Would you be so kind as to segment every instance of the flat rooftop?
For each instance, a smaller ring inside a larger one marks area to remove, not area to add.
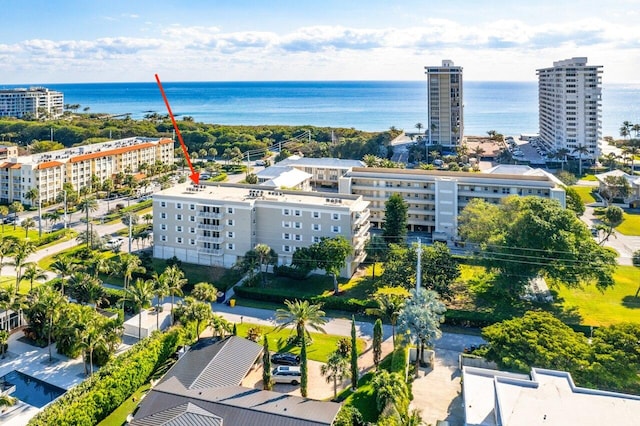
[[[326,205],[361,208],[360,204],[369,204],[362,200],[361,196],[357,195],[333,193],[295,191],[270,189],[260,185],[252,185],[216,183],[206,183],[199,185],[197,189],[190,183],[178,184],[170,188],[158,192],[153,195],[154,201],[163,197],[180,198],[186,202],[191,201],[214,200],[218,202],[234,202],[239,203],[256,201],[261,202],[285,202],[291,204],[301,204],[322,206]]]

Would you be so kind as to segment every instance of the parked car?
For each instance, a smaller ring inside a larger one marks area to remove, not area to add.
[[[288,352],[286,353],[277,353],[271,356],[271,362],[275,364],[285,365],[296,366],[300,365],[300,356]]]
[[[294,366],[279,366],[274,368],[272,372],[272,379],[274,383],[285,383],[293,385],[299,385],[301,378],[301,374],[300,367]]]

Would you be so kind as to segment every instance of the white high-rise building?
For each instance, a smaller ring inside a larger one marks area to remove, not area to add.
[[[554,62],[552,67],[537,70],[539,85],[539,131],[541,140],[551,152],[566,149],[572,157],[585,159],[596,160],[599,154],[598,141],[601,137],[601,80],[602,66],[587,65],[587,57],[575,57],[573,58]],[[586,151],[579,154],[582,147]]]
[[[457,66],[450,60],[442,60],[442,66],[425,66],[425,72],[427,79],[427,125],[425,129],[428,135],[428,143],[446,146],[454,146],[459,145],[463,137],[463,88],[462,67]]]
[[[63,115],[64,97],[63,93],[42,87],[32,87],[28,89],[22,88],[0,90],[0,117],[6,116],[20,118],[30,115],[34,118],[48,117],[49,118],[57,118]]]

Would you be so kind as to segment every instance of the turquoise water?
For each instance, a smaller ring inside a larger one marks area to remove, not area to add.
[[[372,131],[385,130],[392,126],[412,131],[417,122],[426,123],[426,87],[424,81],[318,81],[310,82],[162,82],[174,113],[179,116],[188,115],[206,123],[255,125],[264,124],[305,125],[353,128]],[[481,135],[492,129],[505,134],[536,133],[538,128],[537,82],[464,82],[464,102],[465,134]],[[90,111],[116,114],[131,113],[133,118],[141,118],[148,112],[167,113],[155,80],[147,83],[42,84],[47,87],[64,92],[66,103],[89,107]],[[617,136],[622,121],[640,122],[640,85],[605,85],[603,89],[603,134]]]
[[[30,376],[14,370],[0,378],[0,382],[4,381],[5,383],[16,386],[16,390],[11,395],[21,401],[38,408],[42,408],[66,392],[66,390],[42,381]]]

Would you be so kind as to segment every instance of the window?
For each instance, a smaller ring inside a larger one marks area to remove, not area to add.
[[[312,240],[314,244],[315,243],[319,243],[321,239],[320,237],[316,236],[314,236]]]
[[[189,210],[195,210],[195,204],[189,204]]]
[[[297,216],[301,216],[301,211],[299,210],[294,210],[294,215]]]
[[[321,228],[320,224],[313,224],[312,227],[313,230],[316,231],[320,231],[321,229]]]
[[[286,245],[284,246],[283,247],[283,252],[291,252],[291,246]]]
[[[167,228],[166,224],[160,224],[160,228],[162,231],[166,231],[167,229]]]
[[[161,235],[160,238],[162,242],[166,242],[167,240],[167,239],[166,235]]]
[[[283,209],[283,215],[287,216],[291,215],[289,214],[291,213],[289,209]]]
[[[282,224],[283,227],[286,228],[290,228],[291,226],[291,222],[283,221]]]
[[[183,243],[183,238],[181,237],[176,237],[176,243],[181,244]]]
[[[227,225],[230,226],[234,226],[234,220],[230,219],[227,220]]]
[[[176,214],[175,218],[177,219],[175,220],[183,220],[183,215],[181,214]]]
[[[166,207],[166,203],[165,201],[161,201],[160,203],[160,207]]]
[[[176,203],[176,209],[182,209],[182,203]]]
[[[189,239],[189,244],[191,245],[195,245],[196,243],[195,239]]]
[[[196,229],[193,227],[189,227],[189,233],[193,233],[192,234],[196,232]]]
[[[230,207],[227,208],[227,213],[229,214],[233,214],[234,212],[234,208]]]
[[[285,240],[289,240],[291,239],[291,235],[288,233],[284,233],[283,235],[283,239]]]
[[[227,249],[230,250],[234,250],[234,244],[230,243],[228,244],[227,245]]]
[[[181,232],[183,231],[183,227],[181,226],[176,226],[176,232]]]
[[[333,213],[332,215],[332,219],[335,220],[340,220],[340,214],[338,213]]]
[[[189,216],[189,221],[191,222],[195,222],[196,218],[195,220],[195,216]]]
[[[229,231],[228,233],[227,231],[227,237],[230,238],[234,238],[234,232]]]
[[[339,233],[341,229],[341,227],[339,226],[332,226],[332,232],[335,233]]]
[[[165,219],[167,218],[167,214],[165,212],[161,212],[161,216],[160,214],[161,219]]]
[[[297,229],[301,229],[302,226],[300,225],[302,225],[301,222],[294,222],[294,227]]]
[[[295,235],[295,240],[298,241],[302,241],[302,236],[299,234],[295,234],[294,237]]]
[[[320,218],[320,212],[314,211],[312,215],[313,218]]]

